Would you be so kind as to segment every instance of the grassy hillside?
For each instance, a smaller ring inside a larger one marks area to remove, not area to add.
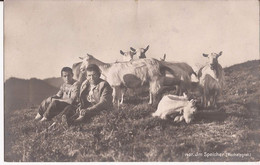
[[[156,107],[147,105],[148,97],[145,93],[137,96],[129,96],[125,99],[127,103],[118,109],[108,112],[104,112],[100,115],[93,118],[87,123],[65,129],[60,122],[60,116],[58,116],[52,121],[44,123],[39,123],[32,120],[36,114],[36,109],[25,109],[13,112],[9,114],[5,114],[5,161],[260,161],[260,114],[259,104],[260,92],[259,61],[250,61],[245,63],[236,65],[225,69],[226,77],[226,85],[222,96],[219,100],[219,107],[216,109],[200,109],[195,117],[195,121],[191,124],[180,123],[176,124],[171,120],[163,120],[151,117],[151,113],[155,111]],[[54,121],[57,125],[50,127]]]

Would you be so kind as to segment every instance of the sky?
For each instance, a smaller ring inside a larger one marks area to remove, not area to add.
[[[219,63],[224,67],[250,60],[259,59],[259,4],[257,0],[244,0],[236,1],[232,0],[190,1],[178,1],[160,0],[156,1],[146,0],[130,0],[126,1],[112,0],[103,1],[99,0],[17,0],[4,1],[4,72],[5,80],[11,77],[15,77],[28,79],[33,77],[42,79],[53,77],[59,77],[61,68],[65,66],[71,67],[72,64],[81,61],[78,57],[86,55],[87,53],[104,62],[110,63],[122,60],[122,56],[119,50],[128,51],[130,47],[139,48],[151,45],[146,54],[147,57],[159,59],[162,58],[164,53],[167,53],[166,61],[179,61],[186,62],[191,65],[194,69],[206,62],[206,58],[202,57],[202,53],[207,53],[223,51],[223,55],[219,57]]]

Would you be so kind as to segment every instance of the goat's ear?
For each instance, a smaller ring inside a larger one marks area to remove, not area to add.
[[[137,50],[132,47],[130,47],[130,50],[135,52]]]
[[[79,59],[83,60],[84,58],[83,57],[79,57]]]
[[[120,52],[120,54],[124,55],[124,53],[121,49]]]
[[[193,104],[195,104],[196,101],[193,99],[192,99],[189,101]]]
[[[146,52],[149,48],[149,44],[145,49]]]
[[[204,54],[203,52],[203,56],[206,57],[208,57],[208,54]]]
[[[216,56],[218,57],[222,55],[222,51]]]

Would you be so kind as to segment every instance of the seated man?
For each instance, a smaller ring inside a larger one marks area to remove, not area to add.
[[[79,91],[80,83],[77,81],[73,79],[73,74],[72,69],[68,67],[64,67],[61,71],[61,76],[64,81],[64,83],[60,88],[60,89],[57,94],[46,99],[42,102],[38,109],[38,113],[35,118],[35,120],[45,121],[50,119],[64,110],[65,107],[69,105],[76,105],[78,100]]]
[[[71,123],[72,122],[80,122],[87,117],[91,117],[97,114],[101,111],[105,110],[109,110],[113,107],[112,98],[112,89],[108,82],[100,78],[101,74],[101,72],[98,66],[94,64],[90,64],[86,69],[86,80],[82,83],[79,96],[80,102],[79,109],[75,106],[71,105],[66,107],[64,111],[64,115],[62,117],[62,121],[67,125]],[[79,117],[73,121],[74,116]]]

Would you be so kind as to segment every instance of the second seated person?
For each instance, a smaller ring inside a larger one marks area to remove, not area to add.
[[[71,105],[67,106],[64,110],[62,118],[62,122],[68,126],[73,123],[83,122],[81,121],[87,120],[105,110],[111,110],[113,106],[112,99],[112,89],[108,82],[100,78],[101,74],[101,71],[99,67],[95,64],[90,64],[86,69],[86,80],[82,83],[79,96],[80,102],[78,107]],[[75,120],[75,116],[77,117]]]

